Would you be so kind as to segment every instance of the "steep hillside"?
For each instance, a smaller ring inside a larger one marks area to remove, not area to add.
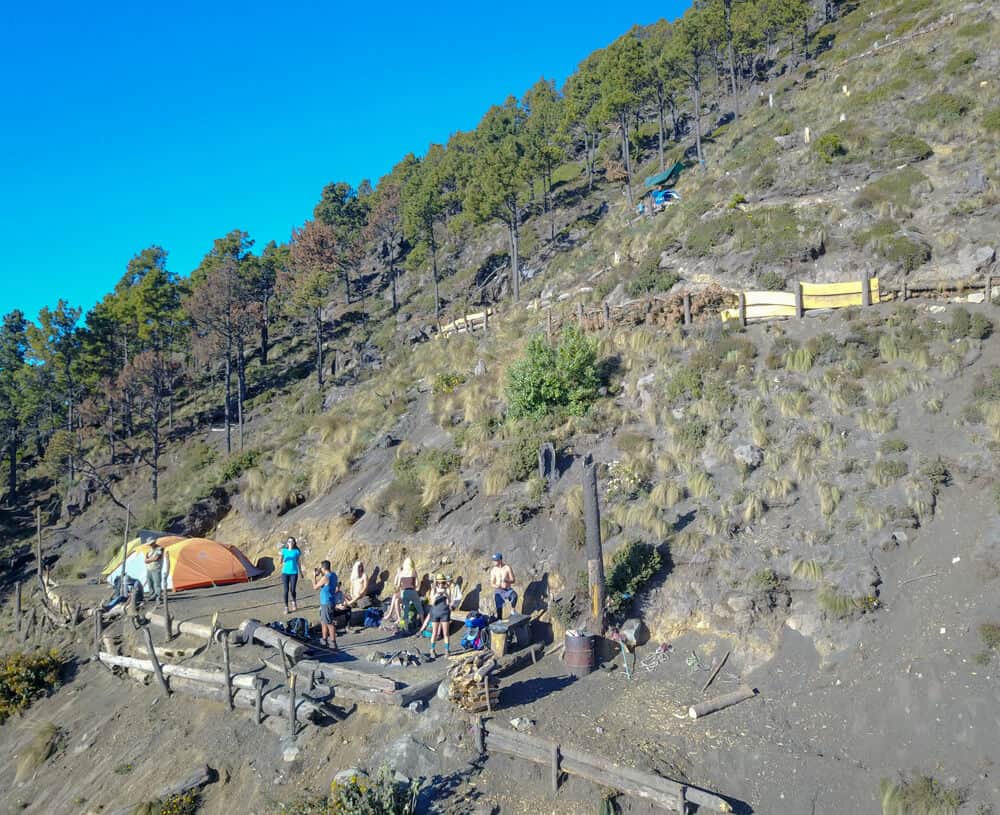
[[[32,496],[5,516],[12,542],[30,533],[26,507],[38,503],[52,522],[45,535],[56,579],[68,586],[94,579],[120,537],[125,504],[139,526],[215,536],[255,557],[271,557],[280,538],[295,534],[310,565],[328,557],[344,575],[356,557],[391,571],[409,554],[425,574],[444,569],[472,586],[483,583],[490,553],[501,550],[557,635],[587,618],[581,477],[585,455],[596,460],[608,569],[618,552],[657,554],[655,573],[634,592],[613,590],[614,619],[640,614],[658,640],[732,653],[730,668],[774,694],[765,715],[742,712],[722,754],[736,761],[746,731],[757,727],[752,756],[733,779],[719,754],[669,720],[656,730],[606,694],[581,694],[575,703],[619,727],[615,743],[591,742],[594,728],[559,720],[565,706],[557,692],[517,701],[519,713],[565,728],[582,742],[723,789],[755,812],[877,811],[880,779],[931,776],[962,792],[964,814],[1000,804],[988,767],[1000,741],[948,716],[991,716],[996,645],[978,627],[995,623],[997,446],[1000,442],[1000,351],[994,304],[926,298],[740,327],[705,310],[690,328],[651,322],[545,336],[549,320],[570,326],[577,306],[617,305],[645,296],[765,288],[877,276],[884,287],[978,280],[995,271],[1000,192],[997,21],[989,3],[858,3],[793,47],[780,48],[738,103],[716,91],[704,114],[703,165],[697,164],[690,123],[663,161],[685,160],[677,201],[653,217],[637,214],[615,182],[611,161],[591,189],[580,153],[552,170],[549,206],[527,206],[520,224],[521,302],[511,302],[506,231],[456,213],[443,227],[436,257],[442,312],[436,320],[430,258],[415,246],[396,287],[398,314],[370,256],[368,299],[319,307],[333,328],[322,388],[312,375],[314,344],[293,321],[276,326],[268,363],[248,362],[245,439],[226,455],[216,375],[195,363],[172,403],[155,505],[143,455],[115,456],[68,490],[51,477],[52,457],[31,460]],[[636,136],[635,179],[659,170],[655,123],[648,116]],[[492,306],[487,331],[435,337],[435,325]],[[304,765],[328,776],[344,766],[331,746],[313,740]],[[250,794],[231,785],[206,795],[206,812],[229,812]],[[74,691],[90,701],[110,692],[89,666],[74,679]],[[393,754],[367,711],[359,727],[372,754]],[[558,476],[550,484],[538,476],[538,450],[546,442],[556,449]],[[439,788],[438,811],[472,811],[456,786]],[[797,731],[790,755],[760,735],[761,726]],[[17,788],[25,812],[45,811],[36,780]],[[637,684],[635,703],[655,710],[663,687]],[[914,680],[911,656],[933,663],[933,688]],[[544,783],[533,779],[516,806],[545,801]],[[504,773],[487,767],[479,783],[494,794]],[[943,732],[917,717],[942,703]],[[182,734],[168,727],[162,734],[176,757]],[[67,784],[79,759],[59,754]],[[826,732],[826,721],[846,707],[853,713]],[[785,765],[799,760],[803,780],[788,779]],[[83,796],[97,801],[101,784],[90,778]],[[955,639],[935,654],[935,630]],[[28,569],[22,557],[5,586]],[[6,742],[24,741],[6,724]]]

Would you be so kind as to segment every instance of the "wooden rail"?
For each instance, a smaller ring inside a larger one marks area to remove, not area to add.
[[[688,812],[687,804],[695,804],[701,810],[727,813],[732,811],[730,804],[722,798],[708,791],[650,773],[615,764],[601,757],[532,735],[504,728],[494,722],[478,717],[474,721],[474,734],[476,743],[482,752],[495,751],[551,767],[552,791],[557,793],[562,773],[575,775],[598,785],[614,789],[631,796],[648,800],[666,811],[684,813]]]

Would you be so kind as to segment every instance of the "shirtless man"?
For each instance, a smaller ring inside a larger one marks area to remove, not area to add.
[[[513,587],[515,583],[515,578],[510,566],[504,563],[502,553],[495,553],[492,559],[493,564],[490,570],[490,583],[494,590],[494,597],[497,619],[502,619],[503,605],[508,602],[513,612],[517,599],[517,594]]]

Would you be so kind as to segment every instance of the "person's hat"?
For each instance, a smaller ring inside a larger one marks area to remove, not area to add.
[[[493,555],[492,560],[495,561],[502,561],[503,557],[501,553],[498,552]]]
[[[436,576],[436,582],[448,582],[448,577],[442,573],[438,573]]]

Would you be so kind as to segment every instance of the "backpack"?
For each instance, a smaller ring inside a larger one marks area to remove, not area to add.
[[[484,628],[489,624],[489,618],[484,614],[477,612],[473,612],[468,615],[465,622],[465,626],[470,629],[468,633],[471,634]]]
[[[377,607],[372,607],[365,610],[364,619],[364,626],[370,628],[377,628],[381,623],[383,613],[381,608]]]
[[[309,639],[309,623],[307,619],[301,617],[297,617],[290,620],[287,625],[287,630],[288,634],[296,638],[305,639]]]

